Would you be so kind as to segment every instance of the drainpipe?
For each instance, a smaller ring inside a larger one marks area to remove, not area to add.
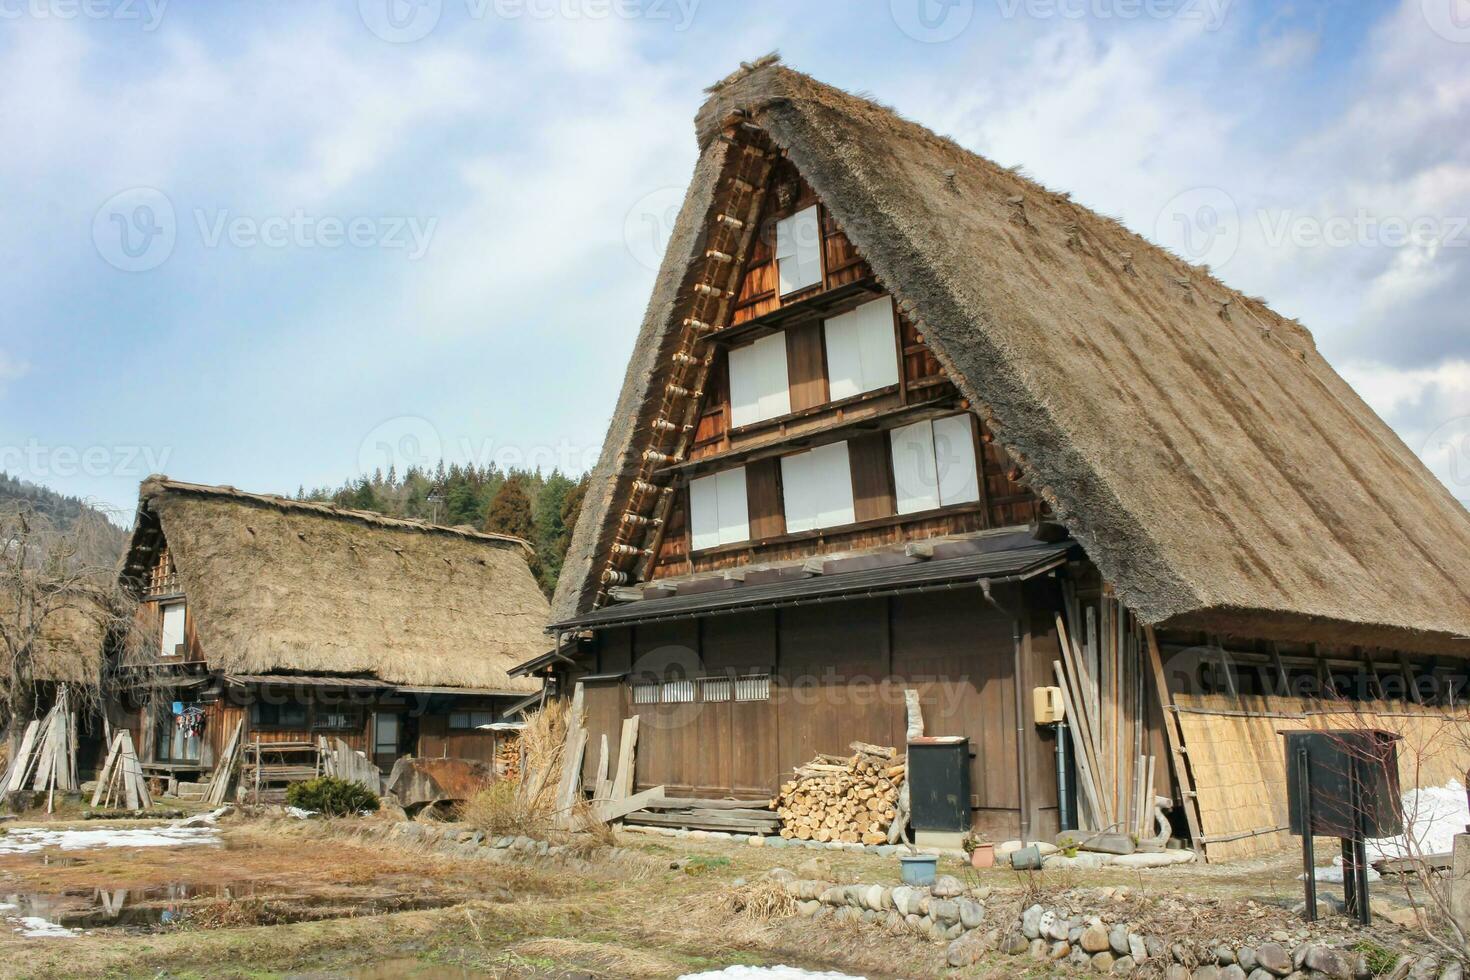
[[[985,601],[1011,620],[1013,640],[1013,682],[1016,720],[1016,761],[1020,833],[1020,840],[1024,844],[1029,842],[1030,829],[1028,781],[1028,768],[1026,760],[1026,733],[1024,697],[1022,689],[1022,632],[1020,617],[1007,610],[992,596],[990,579],[980,579],[980,585]]]

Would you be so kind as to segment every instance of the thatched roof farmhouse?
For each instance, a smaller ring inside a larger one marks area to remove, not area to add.
[[[528,566],[529,545],[517,538],[385,517],[378,514],[154,476],[142,483],[135,527],[120,572],[121,583],[140,599],[138,624],[149,648],[144,663],[130,665],[119,722],[134,730],[146,768],[171,773],[208,770],[226,753],[237,726],[247,741],[289,746],[309,759],[275,759],[275,773],[286,781],[316,765],[314,753],[324,737],[337,738],[388,771],[400,756],[458,756],[493,763],[498,743],[496,729],[542,690],[539,680],[508,676],[509,667],[543,649],[548,606]]]
[[[1080,826],[1187,837],[1208,858],[1255,853],[1283,843],[1286,811],[1280,729],[1380,725],[1404,735],[1403,781],[1444,781],[1470,764],[1434,734],[1470,693],[1470,514],[1322,357],[1306,328],[1091,210],[863,98],[832,88],[766,57],[714,85],[695,121],[700,156],[663,260],[552,604],[558,650],[517,668],[555,677],[564,692],[580,678],[594,740],[642,716],[637,784],[684,795],[775,796],[793,769],[861,743],[898,746],[917,721],[927,734],[968,739],[970,763],[926,796],[961,802],[925,830],[1035,839]],[[796,837],[870,843],[890,833],[867,816],[853,825],[787,823]]]

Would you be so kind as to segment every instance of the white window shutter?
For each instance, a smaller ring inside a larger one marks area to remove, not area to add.
[[[695,551],[717,546],[720,542],[720,518],[718,481],[719,474],[691,480],[689,489],[690,509],[691,547]]]
[[[776,252],[780,293],[784,295],[818,283],[821,278],[821,239],[817,207],[812,206],[776,223]]]
[[[834,401],[898,383],[898,366],[891,298],[884,296],[824,322],[824,336],[827,353],[830,397]]]
[[[737,427],[790,413],[790,398],[785,333],[776,333],[739,348],[732,349],[729,354],[731,425]]]
[[[749,525],[745,468],[739,467],[689,481],[691,549],[695,551],[749,540]]]
[[[928,420],[891,430],[890,439],[894,476],[896,510],[900,515],[935,509],[940,506],[939,488],[935,468],[933,430]]]
[[[861,347],[858,337],[858,323],[854,311],[824,321],[823,327],[829,382],[829,396],[832,402],[858,395],[864,390]]]
[[[943,506],[979,501],[978,475],[972,416],[967,413],[933,420],[933,429],[935,457],[940,501]]]
[[[747,495],[746,472],[744,466],[715,474],[718,486],[719,522],[719,544],[732,544],[750,539]]]
[[[808,474],[810,467],[810,453],[801,453],[781,458],[783,504],[788,534],[815,530],[820,502],[815,498],[813,483]]]
[[[162,621],[161,654],[165,656],[172,656],[176,654],[177,647],[185,642],[185,627],[186,607],[183,602],[166,604],[162,608]]]
[[[899,378],[895,330],[891,299],[886,296],[863,305],[856,310],[859,324],[858,336],[863,375],[863,390],[867,391],[898,384]]]
[[[853,523],[855,518],[848,449],[844,441],[781,459],[784,506],[788,532],[793,533]]]
[[[819,483],[818,496],[819,503],[818,522],[820,527],[833,527],[853,523],[855,519],[854,503],[848,447],[846,441],[820,447],[810,452]]]

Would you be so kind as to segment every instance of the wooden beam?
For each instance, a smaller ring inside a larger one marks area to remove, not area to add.
[[[1196,854],[1204,863],[1209,861],[1205,851],[1200,823],[1199,808],[1193,782],[1182,750],[1183,742],[1182,733],[1164,672],[1155,631],[1150,624],[1144,627],[1151,670],[1164,721],[1166,739],[1171,755],[1171,759],[1183,800],[1186,820]]]
[[[621,799],[604,801],[594,804],[593,812],[598,820],[605,823],[623,817],[664,799],[665,786],[659,786]]]

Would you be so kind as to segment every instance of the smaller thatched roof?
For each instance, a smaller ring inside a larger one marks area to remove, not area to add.
[[[193,617],[200,644],[211,669],[238,674],[306,673],[373,677],[395,685],[425,685],[521,693],[536,691],[540,682],[508,677],[508,668],[542,651],[549,608],[526,562],[531,548],[519,538],[438,526],[371,513],[153,476],[142,483],[136,526],[120,577],[135,591],[160,548],[167,545]]]
[[[42,623],[40,648],[34,652],[33,669],[34,680],[88,685],[98,683],[104,641],[111,615],[104,595],[88,591],[63,598]],[[14,598],[0,589],[0,619],[13,616]]]

